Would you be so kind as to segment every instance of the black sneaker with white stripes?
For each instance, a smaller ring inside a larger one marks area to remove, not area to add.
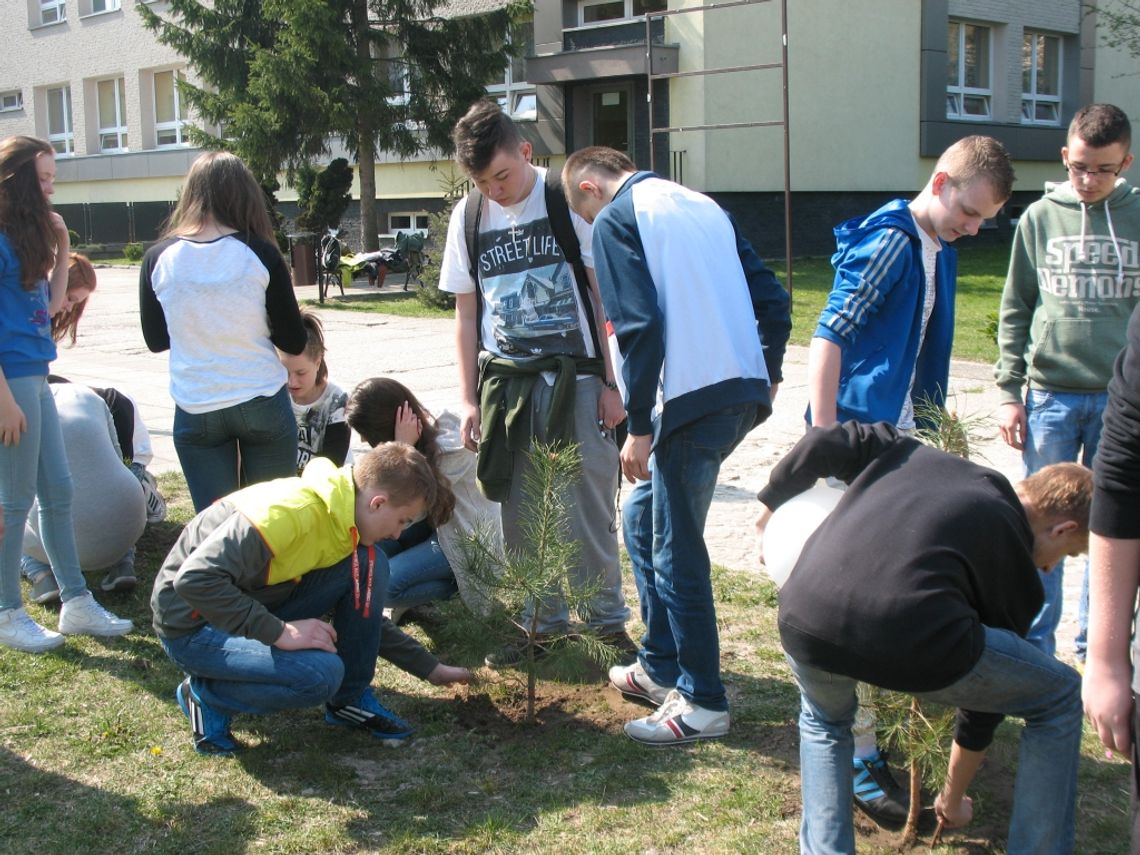
[[[333,725],[358,727],[369,731],[372,735],[385,741],[386,744],[394,746],[399,744],[414,732],[414,727],[378,702],[370,687],[365,689],[360,698],[355,704],[340,706],[326,704],[325,722]]]

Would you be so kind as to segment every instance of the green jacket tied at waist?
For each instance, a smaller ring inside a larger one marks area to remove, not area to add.
[[[529,447],[533,432],[530,416],[530,397],[541,373],[551,371],[556,374],[549,410],[545,415],[547,442],[571,442],[575,441],[573,426],[577,375],[586,374],[604,377],[604,362],[598,358],[577,358],[566,355],[520,360],[496,356],[485,351],[480,355],[479,384],[481,415],[481,430],[476,477],[480,489],[488,499],[502,503],[509,497],[513,473],[513,454]]]

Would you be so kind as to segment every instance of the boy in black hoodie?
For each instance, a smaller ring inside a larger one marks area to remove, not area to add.
[[[966,791],[1004,714],[1024,719],[1009,839],[1009,852],[1069,853],[1073,846],[1077,762],[1081,732],[1080,679],[1075,671],[1027,643],[1023,637],[1044,598],[1036,569],[1086,549],[1092,473],[1075,463],[1056,464],[1013,487],[999,473],[931,448],[887,425],[848,422],[811,430],[777,466],[759,499],[770,512],[823,477],[834,476],[850,485],[837,506],[808,541],[780,595],[779,628],[785,652],[801,690],[800,746],[803,805],[800,846],[804,852],[854,852],[850,782],[857,681],[958,707],[958,724],[946,785],[935,801],[935,811],[951,828],[970,822],[973,807]]]

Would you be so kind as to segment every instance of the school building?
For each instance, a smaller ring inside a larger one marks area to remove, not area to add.
[[[984,133],[1003,139],[1016,159],[1018,191],[997,225],[1000,229],[1051,180],[1064,180],[1059,153],[1074,109],[1091,101],[1111,101],[1140,121],[1140,93],[1133,78],[1140,61],[1104,45],[1104,26],[1076,0],[793,0],[787,3],[785,62],[781,0],[726,3],[709,10],[696,0],[535,0],[533,14],[509,35],[524,51],[487,90],[520,123],[540,163],[558,167],[569,150],[596,143],[626,150],[637,163],[715,197],[735,214],[766,257],[784,253],[785,132],[788,143],[787,175],[791,190],[793,251],[797,254],[830,252],[832,225],[894,196],[913,194],[923,186],[940,151],[963,134]],[[197,151],[186,141],[185,127],[195,121],[180,101],[176,80],[194,71],[143,26],[134,0],[20,0],[0,21],[0,136],[22,132],[49,139],[58,153],[56,206],[87,244],[153,240]],[[426,226],[427,214],[442,209],[446,180],[455,170],[436,152],[403,161],[381,154],[376,166],[379,221],[388,233]],[[451,14],[470,14],[502,0],[452,0]],[[358,211],[350,210],[344,234],[352,244]],[[164,15],[164,0],[148,0],[149,7]],[[288,215],[290,188],[278,194]]]

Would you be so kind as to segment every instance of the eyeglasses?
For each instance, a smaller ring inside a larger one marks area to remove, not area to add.
[[[1123,169],[1123,162],[1114,167],[1112,166],[1103,166],[1093,169],[1080,164],[1066,163],[1064,164],[1068,172],[1074,177],[1078,177],[1085,176],[1091,178],[1117,177]]]

